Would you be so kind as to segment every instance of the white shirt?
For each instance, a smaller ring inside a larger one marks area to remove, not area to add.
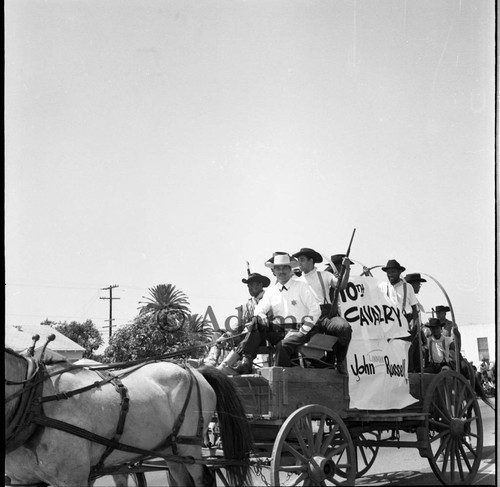
[[[271,311],[274,318],[274,322],[278,324],[293,322],[299,324],[303,323],[299,331],[306,333],[311,330],[314,325],[318,320],[320,315],[320,308],[308,285],[304,282],[293,277],[283,286],[280,282],[268,288],[265,292],[263,297],[255,309],[255,315],[266,321],[268,311]]]
[[[243,324],[247,323],[248,322],[253,318],[255,311],[255,309],[258,303],[262,298],[264,294],[264,290],[263,290],[255,297],[251,296],[246,303],[242,306],[243,310]]]
[[[432,337],[428,337],[429,358],[430,362],[438,364],[444,361],[448,362],[450,357],[449,356],[449,347],[453,340],[449,337],[447,337],[442,335],[439,339]]]
[[[309,273],[303,273],[298,279],[308,284],[314,297],[319,304],[325,304],[325,298],[327,303],[331,303],[329,294],[330,288],[335,288],[338,282],[332,273],[325,271],[318,271],[315,266]],[[319,278],[320,274],[324,285],[324,291]]]
[[[404,313],[412,313],[412,306],[415,305],[418,307],[418,301],[416,297],[414,292],[413,287],[403,280],[400,280],[393,286],[390,282],[386,281],[379,284],[380,289],[388,296],[394,301],[396,301]],[[406,287],[406,298],[404,304],[403,301],[405,292],[403,287]]]

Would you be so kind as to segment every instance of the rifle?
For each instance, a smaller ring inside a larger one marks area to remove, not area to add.
[[[328,316],[328,319],[332,318],[336,316],[338,311],[338,301],[340,292],[340,288],[344,275],[345,275],[346,267],[342,265],[339,279],[338,280],[337,285],[334,291],[334,297],[333,297],[330,309]],[[349,257],[351,247],[356,229],[354,228],[350,241],[346,254],[346,257]]]
[[[247,273],[248,277],[251,275],[250,266],[248,261],[246,261],[247,267]]]

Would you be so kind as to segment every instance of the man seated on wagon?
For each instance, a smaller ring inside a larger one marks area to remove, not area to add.
[[[247,334],[231,359],[233,365],[241,356],[241,363],[234,369],[239,373],[251,373],[254,359],[257,354],[259,346],[267,340],[273,344],[277,344],[277,351],[275,365],[282,366],[292,366],[290,356],[301,345],[307,342],[317,330],[315,326],[320,316],[320,308],[306,283],[298,280],[292,269],[298,268],[298,261],[286,253],[276,253],[265,265],[271,268],[276,278],[277,282],[266,290],[262,299],[255,308],[255,315],[251,322],[247,324]],[[295,329],[283,339],[285,332],[285,324],[289,324]],[[232,365],[227,359],[220,368],[223,370]]]
[[[334,317],[328,319],[331,309],[332,300],[336,289],[343,290],[347,287],[349,279],[351,261],[344,254],[332,255],[332,262],[338,274],[331,272],[318,270],[314,265],[323,261],[323,257],[315,250],[308,248],[303,248],[292,256],[298,260],[302,275],[299,279],[308,284],[313,295],[321,309],[321,316],[317,326],[320,332],[340,338],[334,346],[334,352],[328,354],[327,360],[336,366],[340,373],[345,373],[345,360],[352,335],[351,325],[341,316],[338,309]],[[345,272],[340,283],[341,267],[345,267]]]
[[[205,365],[217,366],[220,357],[222,353],[222,349],[228,345],[232,348],[237,347],[244,338],[240,335],[244,330],[246,323],[250,322],[254,315],[254,311],[256,306],[263,297],[265,289],[269,286],[271,282],[269,278],[258,273],[252,273],[249,272],[248,278],[242,278],[242,283],[247,285],[250,297],[245,304],[241,306],[242,313],[236,327],[223,333],[221,331],[215,332],[213,338],[216,342],[210,349],[208,356],[203,360]]]
[[[456,365],[455,360],[455,344],[453,338],[442,334],[442,325],[439,319],[435,318],[430,318],[428,323],[425,326],[431,329],[431,336],[427,337],[426,352],[427,350],[427,364],[422,371],[429,373],[437,374],[444,368],[455,370]],[[458,328],[454,328],[453,331],[455,336],[459,336]]]

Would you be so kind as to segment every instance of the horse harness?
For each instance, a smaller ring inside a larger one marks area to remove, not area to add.
[[[42,397],[43,382],[49,378],[80,367],[72,366],[54,373],[48,373],[46,365],[42,362],[36,362],[30,357],[22,357],[30,361],[31,369],[34,364],[34,371],[25,381],[17,382],[5,380],[7,385],[24,385],[23,389],[5,398],[7,402],[17,397],[21,397],[13,419],[6,433],[6,451],[10,452],[23,445],[35,432],[37,426],[51,427],[106,446],[105,450],[96,465],[92,466],[90,477],[96,476],[103,466],[106,459],[115,449],[137,454],[141,457],[161,457],[167,460],[183,463],[194,463],[198,462],[192,457],[182,457],[178,455],[178,444],[197,445],[203,445],[203,420],[200,387],[198,381],[189,367],[185,368],[189,375],[189,388],[181,411],[175,421],[171,432],[164,441],[153,450],[146,450],[119,442],[124,430],[126,418],[129,408],[129,399],[128,390],[117,375],[105,370],[91,369],[100,376],[101,380],[81,388],[48,396]],[[111,440],[71,424],[46,416],[43,412],[42,404],[50,401],[65,400],[94,388],[100,387],[107,383],[112,383],[120,396],[120,411],[115,432]],[[199,412],[196,436],[186,436],[178,434],[184,422],[187,409],[191,396],[194,383],[196,386]],[[126,371],[129,373],[149,362],[143,362]],[[172,447],[173,455],[165,455],[162,450]]]

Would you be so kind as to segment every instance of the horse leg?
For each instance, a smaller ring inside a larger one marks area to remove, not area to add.
[[[114,474],[116,475],[112,475],[113,479],[114,482],[116,487],[128,487],[128,477],[130,477],[126,474]]]
[[[190,474],[186,465],[182,463],[174,462],[168,462],[168,471],[169,485],[172,487],[194,487],[197,485],[193,480]]]
[[[199,463],[191,463],[169,462],[170,483],[174,487],[189,487],[193,486],[206,487],[211,487],[215,485],[215,480],[210,471],[203,465]],[[185,457],[190,457],[201,461],[201,447],[194,445],[178,445],[178,455]]]

